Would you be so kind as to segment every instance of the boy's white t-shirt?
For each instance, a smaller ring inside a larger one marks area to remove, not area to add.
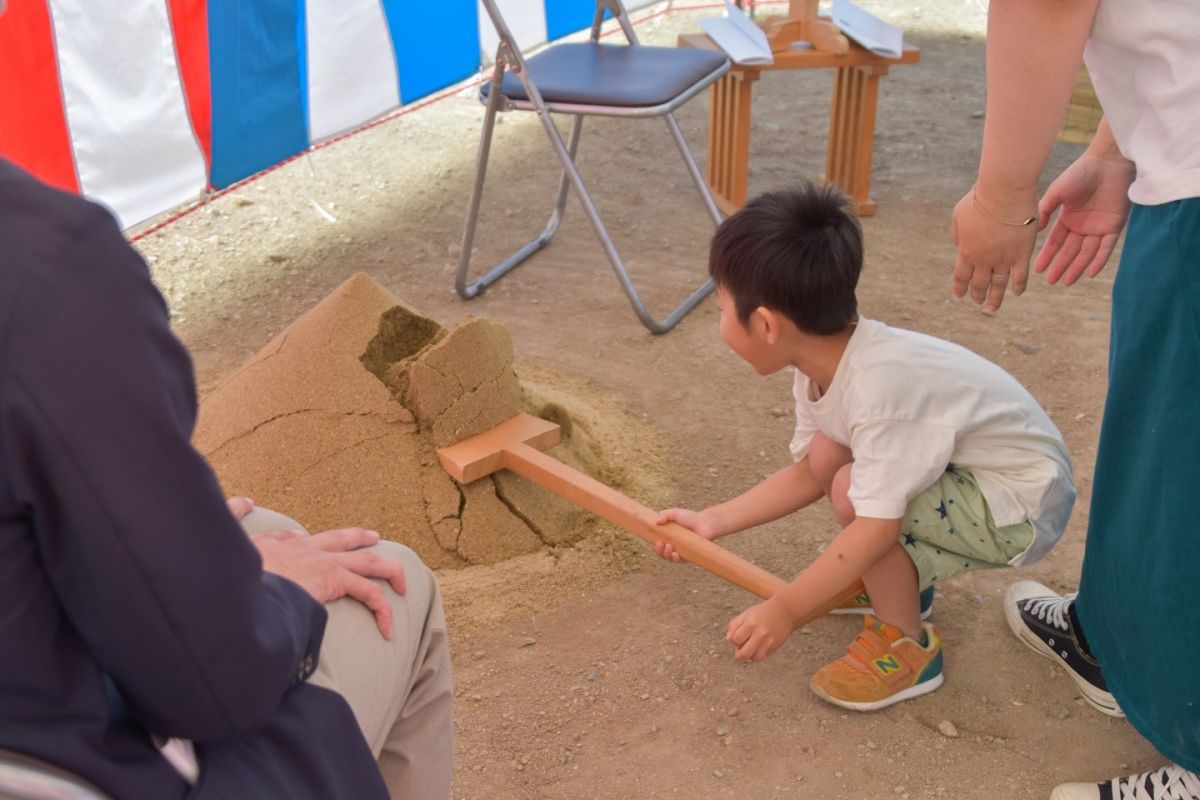
[[[851,449],[853,456],[849,497],[858,516],[886,519],[902,518],[910,500],[932,485],[951,463],[971,471],[998,527],[1031,520],[1036,534],[1032,543],[1012,564],[1032,563],[1046,554],[1063,533],[1076,497],[1072,463],[1060,432],[1029,392],[1003,369],[957,344],[860,317],[829,388],[820,397],[816,385],[797,369],[795,381],[796,427],[790,450],[796,462],[806,457],[813,435],[818,431]]]

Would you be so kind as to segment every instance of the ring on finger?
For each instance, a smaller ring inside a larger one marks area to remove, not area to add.
[[[991,279],[995,282],[998,278],[1000,282],[1005,282],[1009,278],[1010,274],[1009,272],[993,272],[991,275]]]

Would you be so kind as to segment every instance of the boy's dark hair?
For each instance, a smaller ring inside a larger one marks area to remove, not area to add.
[[[739,320],[745,325],[754,309],[761,306],[780,312],[806,333],[829,336],[847,328],[858,314],[855,292],[862,265],[863,249],[861,229],[848,198],[832,185],[818,187],[806,182],[794,188],[767,193],[753,199],[719,225],[710,245],[709,272],[717,286],[731,294]]]

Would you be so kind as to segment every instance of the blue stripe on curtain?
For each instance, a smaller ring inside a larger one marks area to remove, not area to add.
[[[476,0],[440,0],[434,3],[423,0],[382,0],[395,52],[400,85],[401,104],[406,104],[472,75],[480,67],[480,51],[478,27],[478,9]]]
[[[238,0],[209,0],[208,11],[212,97],[213,146],[211,183],[221,189],[308,148],[305,80],[301,70],[305,61],[303,0],[257,0],[249,3]]]
[[[593,21],[596,4],[595,0],[545,0],[545,11],[548,40],[552,41],[561,37],[589,27]],[[606,18],[611,16],[606,11]]]

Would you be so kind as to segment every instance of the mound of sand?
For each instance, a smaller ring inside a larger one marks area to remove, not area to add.
[[[313,531],[358,524],[411,547],[434,569],[493,563],[550,546],[569,545],[587,535],[595,524],[581,511],[519,477],[505,471],[460,487],[441,470],[434,449],[484,431],[524,410],[555,421],[563,427],[563,441],[553,455],[603,481],[641,497],[654,492],[655,469],[639,469],[637,482],[612,460],[623,451],[642,465],[654,461],[639,443],[647,441],[636,422],[598,400],[590,401],[542,374],[523,383],[517,379],[508,329],[481,319],[469,319],[450,331],[406,306],[364,274],[355,275],[298,320],[202,400],[194,444],[212,462],[228,495],[249,495],[260,504],[286,512]]]

